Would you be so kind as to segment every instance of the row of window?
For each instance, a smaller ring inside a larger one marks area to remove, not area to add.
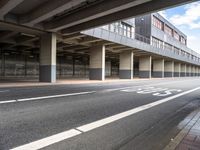
[[[103,28],[112,32],[119,33],[119,34],[130,38],[134,38],[135,33],[133,32],[135,32],[133,27],[130,25],[126,23],[122,22],[117,22],[115,23],[103,26]]]
[[[170,27],[167,25],[163,23],[165,22],[163,22],[157,18],[158,17],[153,16],[152,23],[154,26],[163,31],[169,35],[173,37],[177,40],[179,41],[185,45],[186,45],[186,39],[182,36],[180,35]]]
[[[158,48],[172,51],[176,54],[178,55],[187,56],[187,57],[193,59],[191,60],[199,61],[200,63],[200,58],[199,58],[195,56],[190,54],[191,53],[185,52],[185,51],[173,46],[174,45],[172,45],[168,43],[166,43],[154,37],[152,37],[152,40],[151,45]]]

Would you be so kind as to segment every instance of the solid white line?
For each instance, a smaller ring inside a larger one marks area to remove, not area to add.
[[[0,101],[0,104],[13,103],[18,101],[16,100],[9,100],[5,101]]]
[[[113,122],[123,118],[126,117],[127,117],[134,114],[139,112],[150,108],[166,102],[172,100],[176,98],[187,94],[195,91],[200,89],[200,87],[187,91],[181,93],[167,98],[162,99],[158,101],[141,106],[124,112],[108,117],[91,123],[87,124],[77,128],[79,130],[85,132],[89,131],[102,126]]]
[[[12,150],[37,150],[56,143],[64,140],[78,135],[82,133],[81,132],[77,130],[73,129],[67,131],[51,136],[48,137],[34,142],[24,145],[22,145],[22,146],[11,149]]]
[[[0,93],[7,92],[9,92],[9,90],[4,90],[0,91]]]
[[[54,98],[62,97],[73,96],[78,95],[89,94],[97,92],[98,91],[90,91],[86,92],[75,93],[65,94],[57,95],[47,96],[37,97],[31,98],[27,98],[14,100],[0,101],[0,104],[12,103],[16,102],[31,101],[43,99]],[[103,92],[111,92],[119,90],[124,90],[126,89],[140,87],[149,86],[164,85],[182,82],[186,82],[184,81],[171,81],[173,82],[162,83],[158,83],[146,85],[141,86],[143,85],[132,86],[119,88],[109,89],[103,90]]]
[[[88,92],[71,93],[67,94],[55,95],[48,96],[36,97],[32,98],[18,99],[14,100],[0,101],[0,104],[4,104],[11,103],[19,102],[30,101],[39,100],[51,98],[53,98],[65,97],[72,96],[81,95],[94,93],[97,91],[90,91]]]
[[[71,93],[67,94],[56,95],[48,96],[36,97],[32,98],[18,99],[17,101],[21,102],[24,101],[28,101],[39,100],[43,99],[56,98],[63,97],[72,96],[79,95],[90,94],[95,92],[97,91],[90,91],[88,92]]]
[[[187,91],[186,91],[170,97],[162,99],[158,101],[154,102],[141,106],[138,107],[121,113],[105,118],[88,124],[75,128],[77,129],[72,129],[46,138],[38,140],[39,141],[32,142],[28,144],[23,145],[10,150],[37,150],[53,144],[61,141],[64,140],[68,139],[77,135],[79,135],[85,132],[87,132],[105,125],[121,119],[127,117],[136,113],[140,112],[158,105],[174,99],[179,97],[190,93],[200,89],[200,87],[197,87],[197,88]]]

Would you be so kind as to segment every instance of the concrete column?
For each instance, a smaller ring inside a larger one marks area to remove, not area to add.
[[[133,77],[133,55],[134,55],[132,51],[125,51],[121,53],[120,54],[119,74],[120,79],[132,79]]]
[[[191,66],[189,65],[187,65],[187,77],[191,76]]]
[[[187,74],[187,65],[185,64],[181,64],[181,77],[185,77]]]
[[[175,62],[174,65],[174,77],[180,77],[181,71],[181,63],[177,62]]]
[[[165,72],[164,73],[164,77],[174,77],[174,62],[172,61],[165,61],[165,65],[164,68]]]
[[[200,67],[198,67],[198,76],[200,76]]]
[[[146,56],[144,57],[140,57],[139,60],[139,77],[142,78],[151,78],[151,71],[152,57],[150,56]]]
[[[198,76],[198,67],[195,67],[195,76]]]
[[[48,33],[41,36],[41,42],[40,55],[40,59],[39,76],[39,81],[42,82],[56,82],[56,34],[52,33]]]
[[[105,80],[105,46],[103,45],[98,45],[100,46],[95,46],[90,48],[90,61],[89,78],[91,80]]]
[[[156,59],[154,60],[153,61],[153,72],[152,76],[156,78],[164,78],[164,59]]]

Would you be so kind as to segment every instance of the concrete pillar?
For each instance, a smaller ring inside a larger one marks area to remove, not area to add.
[[[198,76],[198,67],[195,67],[195,71],[196,75],[194,76]]]
[[[56,34],[52,33],[48,33],[41,36],[41,42],[40,55],[40,59],[39,76],[39,81],[42,82],[56,82]]]
[[[194,66],[191,66],[191,76],[194,76],[195,71],[194,70]]]
[[[156,78],[164,78],[164,59],[156,59],[154,60],[153,61],[153,72],[152,76]]]
[[[174,62],[172,61],[165,61],[164,70],[165,70],[164,75],[164,77],[174,77]]]
[[[90,48],[90,60],[89,79],[92,80],[105,80],[105,46],[103,45],[98,45],[100,46],[95,46]]]
[[[200,67],[198,67],[198,76],[200,76]]]
[[[119,74],[120,79],[132,79],[133,77],[133,55],[134,55],[132,51],[125,51],[121,53],[120,54]]]
[[[189,65],[187,65],[187,77],[191,76],[191,66]]]
[[[181,71],[181,63],[177,62],[175,62],[174,65],[174,77],[180,77]]]
[[[181,77],[185,77],[187,74],[187,65],[185,64],[181,64]]]
[[[151,78],[151,71],[152,57],[150,56],[143,56],[145,57],[140,57],[139,60],[139,77],[142,78]]]

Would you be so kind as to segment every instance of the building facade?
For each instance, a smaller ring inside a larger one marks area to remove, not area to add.
[[[56,58],[54,58],[56,68],[54,78],[67,78],[78,77],[102,80],[106,77],[118,77],[122,79],[131,79],[134,77],[146,78],[155,77],[161,77],[200,76],[200,55],[187,47],[187,36],[180,31],[169,22],[157,13],[150,14],[110,24],[78,33],[63,36],[54,40],[56,44],[55,50]],[[41,43],[47,43],[40,37],[33,37],[29,35],[20,33],[16,33],[5,39],[0,39],[0,48],[1,52],[0,57],[0,78],[13,78],[20,77],[35,78],[39,79],[40,71],[44,70],[43,74],[47,75],[48,70],[42,69],[40,66],[42,58],[46,58],[49,53],[41,53],[40,49],[46,46]],[[13,45],[9,45],[12,40],[19,41],[23,38],[28,39],[23,43],[18,43]],[[34,42],[36,46],[33,48],[29,48],[30,42]],[[46,40],[53,38],[50,35]],[[43,68],[48,67],[44,61],[45,66]]]

